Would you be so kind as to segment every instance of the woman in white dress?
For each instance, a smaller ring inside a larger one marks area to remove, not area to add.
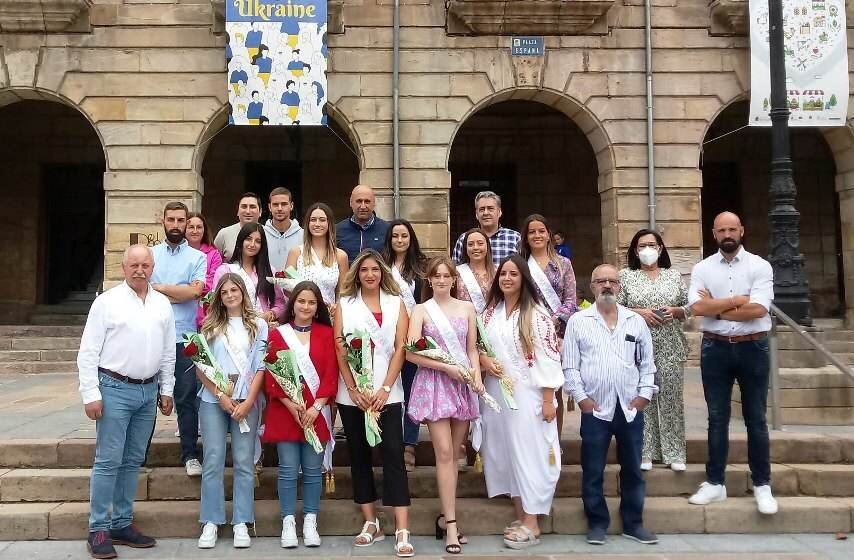
[[[320,289],[325,303],[333,316],[339,288],[349,269],[346,252],[336,247],[334,217],[331,208],[323,203],[314,203],[308,208],[304,218],[305,235],[303,244],[292,248],[288,253],[285,268],[294,267],[301,279],[313,281]]]
[[[383,257],[390,267],[393,277],[398,284],[407,312],[411,314],[413,307],[422,301],[425,265],[427,258],[423,253],[414,230],[409,221],[401,218],[391,221],[386,235]],[[404,413],[404,458],[407,472],[414,471],[416,463],[416,451],[420,425]],[[409,406],[411,390],[417,368],[415,364],[408,361],[403,365],[402,376],[406,410]]]
[[[360,507],[365,522],[353,545],[365,548],[385,538],[373,505],[377,498],[373,469],[373,450],[368,441],[365,426],[365,411],[377,412],[382,441],[378,443],[383,469],[383,505],[393,508],[396,527],[394,548],[398,557],[410,557],[415,555],[408,528],[410,499],[407,474],[403,458],[403,391],[400,375],[405,356],[404,345],[408,327],[408,316],[397,285],[379,253],[367,248],[357,256],[343,284],[334,322],[334,332],[338,345],[338,363],[340,375],[336,400],[350,449],[354,500]],[[372,366],[372,394],[368,395],[358,390],[342,339],[358,331],[367,332],[369,336]]]
[[[555,420],[557,404],[554,391],[565,383],[554,324],[548,312],[540,303],[528,265],[520,255],[514,254],[501,262],[489,294],[487,310],[484,314],[487,336],[497,355],[497,362],[484,354],[479,355],[482,371],[489,373],[485,381],[486,390],[500,402],[502,398],[495,372],[500,371],[514,382],[514,397],[519,410],[505,408],[499,414],[482,405],[483,440],[480,448],[489,497],[510,494],[516,511],[516,520],[504,531],[505,546],[519,549],[538,544],[540,532],[537,515],[549,515],[561,466],[561,452]]]

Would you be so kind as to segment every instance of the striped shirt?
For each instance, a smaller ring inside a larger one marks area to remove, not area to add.
[[[628,423],[634,419],[637,411],[628,408],[632,400],[638,395],[650,401],[658,389],[654,378],[655,370],[652,341],[648,327],[641,316],[627,308],[618,305],[617,327],[611,332],[595,304],[591,306],[574,314],[569,320],[565,337],[562,358],[566,381],[564,388],[578,403],[589,397],[598,405],[600,411],[593,411],[594,416],[605,421],[612,421],[618,400]]]
[[[489,241],[494,265],[497,267],[503,259],[517,252],[518,247],[521,237],[520,233],[514,230],[503,227],[499,227],[495,234],[489,237]],[[461,234],[456,242],[452,253],[452,257],[455,263],[460,264],[464,248],[463,243],[465,233]]]

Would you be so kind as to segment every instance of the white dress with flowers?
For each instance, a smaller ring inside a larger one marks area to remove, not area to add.
[[[508,319],[503,303],[497,307],[487,309],[484,315],[487,337],[494,348],[505,374],[514,381],[514,397],[519,410],[512,410],[503,405],[501,412],[497,413],[481,403],[482,427],[482,443],[480,449],[489,497],[508,495],[521,498],[523,510],[529,514],[546,515],[550,513],[556,485],[560,474],[561,456],[556,419],[546,424],[542,417],[543,388],[560,388],[564,382],[557,339],[553,323],[545,310],[538,308],[533,316],[533,352],[526,356],[523,352],[518,328],[519,310],[514,311]],[[485,388],[499,403],[504,404],[497,378],[485,374]]]

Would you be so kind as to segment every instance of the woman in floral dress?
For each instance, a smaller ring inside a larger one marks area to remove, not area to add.
[[[627,257],[628,267],[619,271],[621,286],[618,302],[638,313],[644,318],[651,331],[657,372],[656,383],[660,389],[645,411],[644,440],[641,469],[650,471],[653,461],[666,463],[675,471],[685,471],[686,451],[683,392],[684,363],[687,359],[688,349],[683,330],[683,323],[689,315],[686,287],[679,272],[672,268],[668,252],[659,233],[643,228],[635,234],[629,246]]]

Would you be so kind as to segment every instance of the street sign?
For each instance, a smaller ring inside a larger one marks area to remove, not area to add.
[[[511,56],[533,56],[540,57],[544,56],[545,47],[544,42],[544,37],[526,36],[524,37],[511,37]]]

